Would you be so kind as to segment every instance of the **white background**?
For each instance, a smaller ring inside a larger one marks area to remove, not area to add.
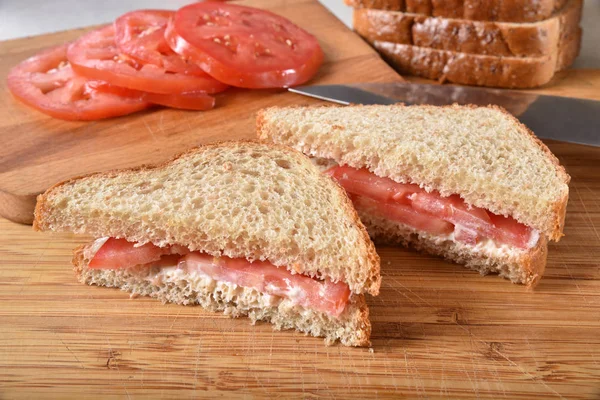
[[[0,0],[0,40],[15,38],[109,22],[113,20],[119,15],[131,10],[142,8],[153,8],[174,9],[193,1],[187,0]],[[584,31],[584,36],[581,54],[574,67],[581,68],[600,68],[600,0],[585,0],[582,24]],[[351,26],[351,9],[343,4],[343,0],[319,0],[347,25]]]

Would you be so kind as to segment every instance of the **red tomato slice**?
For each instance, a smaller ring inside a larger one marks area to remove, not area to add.
[[[13,95],[26,104],[52,117],[69,120],[95,120],[129,114],[146,108],[149,104],[142,99],[134,98],[124,98],[115,94],[99,92],[93,89],[92,81],[74,74],[66,58],[67,45],[62,45],[42,52],[20,63],[10,71],[7,80],[7,86]]]
[[[357,169],[346,166],[336,166],[325,172],[337,180],[349,193],[357,196],[353,196],[353,201],[358,197],[363,204],[378,210],[390,219],[402,222],[414,228],[435,234],[448,234],[455,230],[455,240],[465,243],[475,244],[483,237],[492,239],[498,242],[521,248],[528,248],[532,233],[532,229],[511,218],[496,215],[481,208],[468,206],[458,195],[452,195],[448,197],[442,197],[436,192],[428,193],[416,185],[396,183],[390,179],[378,177],[365,169]]]
[[[169,18],[174,15],[174,11],[162,10],[137,10],[123,15],[114,22],[116,38],[116,43],[119,50],[141,62],[155,65],[163,68],[167,71],[206,77],[206,73],[195,64],[188,62],[169,47],[164,36],[165,29]]]
[[[203,92],[186,92],[188,93],[169,94],[145,93],[142,98],[150,103],[179,109],[194,110],[200,111],[212,109],[215,105],[215,98]]]
[[[284,268],[279,268],[268,262],[255,262],[251,263],[244,259],[234,259],[227,257],[216,258],[199,252],[191,252],[183,246],[172,246],[161,248],[149,243],[137,247],[132,243],[124,239],[109,238],[96,253],[88,267],[94,269],[119,269],[148,264],[179,265],[189,271],[198,271],[218,281],[222,281],[256,289],[260,292],[287,298],[299,305],[338,316],[342,313],[350,297],[350,291],[348,286],[343,282],[333,283],[328,280],[321,281],[299,274],[293,275]],[[172,254],[178,254],[177,258]]]
[[[323,60],[323,53],[315,37],[311,35],[285,18],[264,10],[237,5],[212,2],[199,2],[179,9],[168,26],[164,36],[173,50],[195,62],[206,72],[220,81],[234,86],[246,88],[264,88],[287,87],[304,83],[315,75]]]
[[[117,87],[97,80],[94,87],[97,91],[111,93],[124,97],[138,98],[146,102],[178,109],[195,110],[208,110],[214,108],[215,102],[215,98],[203,92],[195,92],[172,94],[164,94],[144,92],[131,89]]]
[[[532,229],[523,224],[519,223],[512,218],[489,213],[491,221],[495,228],[492,233],[491,237],[497,241],[525,249],[529,247],[532,234]]]
[[[408,200],[408,196],[414,193],[425,192],[418,185],[410,184],[401,184],[394,181],[392,179],[379,177],[364,168],[358,169],[347,166],[335,166],[324,172],[331,176],[341,184],[347,192],[384,202],[394,201],[399,203],[410,204],[410,200]]]
[[[467,228],[477,231],[490,238],[491,233],[494,228],[486,211],[480,208],[474,207],[469,208],[458,195],[454,195],[447,197],[442,197],[436,193],[424,193],[419,193],[412,197],[412,205],[416,210],[433,215],[457,225],[461,225]]]
[[[136,246],[136,244],[123,239],[109,238],[100,248],[96,253],[93,259],[90,261],[89,268],[96,269],[119,269],[132,267],[152,263],[161,260],[162,256],[175,254],[180,256],[190,253],[186,247],[176,245],[161,248],[151,243],[147,243],[141,246]]]
[[[321,281],[302,275],[297,274],[293,275],[284,268],[279,268],[268,262],[249,262],[244,259],[233,259],[226,257],[217,258],[197,252],[193,252],[184,257],[185,267],[189,271],[199,271],[215,280],[233,283],[239,286],[253,288],[262,293],[288,298],[293,302],[304,307],[328,313],[338,317],[343,311],[350,296],[350,291],[347,285],[341,282],[333,283],[327,280]]]
[[[429,213],[454,224],[477,232],[482,236],[496,240],[501,243],[512,245],[521,248],[527,248],[531,237],[532,229],[523,224],[519,223],[512,218],[499,216],[480,208],[474,207],[469,208],[459,196],[455,195],[443,198],[434,193],[418,193],[412,199],[414,208],[422,212]],[[466,235],[463,231],[461,235]]]
[[[124,239],[109,238],[97,252],[89,264],[89,268],[96,269],[119,269],[132,267],[138,265],[142,265],[157,261],[165,254],[170,254],[170,248],[162,249],[150,243],[137,247],[132,243]]]
[[[361,196],[352,196],[353,203],[359,208],[363,208],[370,209],[388,219],[402,223],[419,230],[435,235],[448,235],[453,232],[454,226],[450,223],[436,217],[418,212],[409,205],[392,203],[384,203]]]
[[[155,65],[139,63],[132,58],[119,52],[115,43],[115,27],[111,25],[91,32],[83,36],[69,46],[67,52],[67,56],[75,72],[91,79],[102,80],[117,86],[148,92],[168,94],[177,93],[201,91],[209,93],[216,93],[226,89],[227,85],[217,81],[208,76],[202,77],[176,73],[168,73],[165,69]]]

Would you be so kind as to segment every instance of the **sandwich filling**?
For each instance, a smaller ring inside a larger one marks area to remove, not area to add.
[[[342,282],[335,283],[327,279],[321,280],[299,274],[294,274],[282,267],[277,267],[267,261],[257,261],[251,262],[243,258],[216,257],[197,251],[191,251],[183,246],[174,245],[166,247],[158,247],[151,243],[141,244],[131,243],[124,239],[108,238],[101,238],[86,248],[85,257],[91,260],[87,266],[91,269],[118,269],[139,267],[156,269],[156,273],[150,279],[160,280],[160,276],[166,272],[176,270],[188,274],[209,278],[215,281],[255,289],[261,293],[290,300],[293,304],[328,314],[337,317],[343,312],[350,298],[349,286]]]
[[[497,246],[507,245],[511,248],[526,250],[534,247],[539,239],[539,232],[509,217],[498,215],[484,209],[468,205],[457,195],[443,197],[437,192],[428,192],[417,185],[397,183],[391,179],[379,177],[366,169],[358,169],[347,166],[336,165],[324,171],[343,186],[355,204],[378,210],[381,215],[391,220],[399,222],[417,230],[458,242],[474,246],[487,242]]]

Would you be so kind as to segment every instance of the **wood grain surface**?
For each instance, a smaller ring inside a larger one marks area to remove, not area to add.
[[[550,245],[546,275],[534,291],[494,276],[481,277],[465,268],[405,249],[380,247],[383,280],[380,297],[368,297],[373,327],[372,350],[324,346],[323,341],[290,331],[274,332],[269,324],[251,325],[246,318],[232,319],[194,307],[166,305],[148,298],[132,298],[119,290],[79,285],[70,266],[71,249],[92,238],[34,233],[31,227],[0,219],[0,398],[253,398],[491,398],[600,399],[600,149],[561,143],[547,143],[572,176],[564,239]],[[286,94],[246,92],[222,97],[222,109],[199,115],[168,110],[155,111],[106,123],[63,125],[11,104],[5,94],[0,93],[0,138],[0,184],[21,190],[25,197],[28,181],[35,181],[41,191],[43,181],[60,178],[54,169],[82,168],[85,172],[104,168],[109,160],[116,166],[133,165],[147,158],[163,159],[183,147],[228,136],[251,137],[255,107],[309,101]],[[289,12],[283,1],[272,1],[279,11],[297,21],[301,18],[341,37],[319,37],[327,52],[329,60],[319,78],[321,82],[393,80],[394,74],[323,9],[310,2],[296,3]],[[600,71],[570,71],[541,91],[563,95],[600,99]],[[72,32],[0,43],[0,69],[44,46],[78,35]],[[19,140],[29,143],[35,154],[7,151]],[[76,139],[82,154],[76,164],[68,157]],[[34,134],[40,123],[50,132],[44,141]],[[20,157],[30,158],[30,166],[17,172]],[[138,142],[141,150],[129,155]],[[228,131],[218,127],[223,123],[229,124]],[[352,43],[353,49],[344,49],[344,43]],[[299,16],[299,10],[311,11]]]
[[[154,109],[119,118],[93,122],[70,122],[50,118],[19,103],[9,94],[3,78],[0,82],[0,161],[0,215],[18,222],[31,223],[35,196],[56,182],[87,173],[159,162],[192,146],[212,141],[253,137],[255,111],[266,106],[292,104],[313,104],[317,101],[280,90],[229,90],[217,96],[217,108],[208,112],[196,112],[168,109]],[[317,36],[325,54],[325,62],[311,83],[336,83],[397,81],[402,79],[372,49],[315,0],[250,0],[241,3],[271,10],[290,19]],[[0,42],[0,77],[4,77],[14,65],[44,48],[75,39],[87,30],[74,30],[53,34]]]

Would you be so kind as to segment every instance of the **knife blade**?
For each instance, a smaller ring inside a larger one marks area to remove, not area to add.
[[[471,104],[483,106],[494,104],[502,107],[515,116],[540,138],[594,146],[600,146],[600,101],[536,94],[512,90],[446,85],[438,85],[401,82],[391,83],[365,83],[349,85],[330,85],[302,86],[290,88],[291,92],[345,105],[352,104],[394,104],[400,102],[407,104],[428,104],[432,105]]]

